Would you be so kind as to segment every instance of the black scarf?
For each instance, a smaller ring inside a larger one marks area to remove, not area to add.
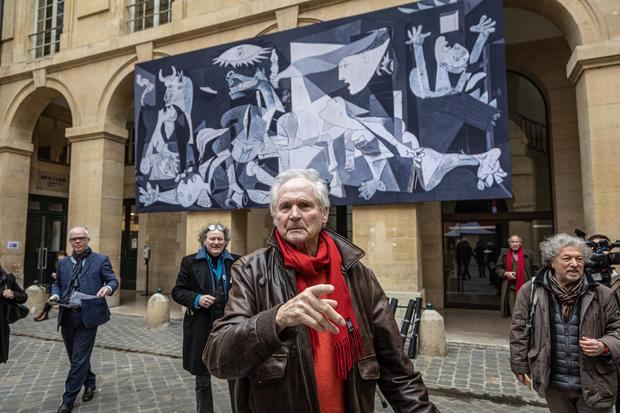
[[[79,276],[83,266],[83,262],[92,252],[91,248],[87,247],[81,254],[77,254],[74,250],[72,254],[72,257],[75,261],[72,271],[70,283],[63,298],[65,300],[69,300],[74,292],[79,290]]]

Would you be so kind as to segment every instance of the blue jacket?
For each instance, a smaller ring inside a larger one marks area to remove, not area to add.
[[[109,258],[105,255],[93,252],[84,261],[79,280],[79,291],[85,294],[92,295],[96,295],[101,288],[106,285],[112,289],[111,294],[118,288],[118,282],[113,271]],[[62,298],[70,283],[74,264],[73,258],[70,256],[59,261],[56,280],[52,285],[52,295],[57,295]],[[60,306],[58,321],[58,327],[60,325],[64,308]]]

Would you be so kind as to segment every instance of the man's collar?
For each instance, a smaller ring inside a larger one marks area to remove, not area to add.
[[[348,270],[351,266],[362,258],[366,253],[346,238],[328,228],[323,228],[336,244],[340,252],[342,260],[342,265],[345,270]],[[278,228],[274,228],[270,237],[267,241],[267,245],[274,248],[281,253],[279,246],[276,239],[275,232]]]
[[[195,257],[195,260],[199,260],[204,259],[202,260],[207,260],[209,255],[205,247],[200,247]],[[225,260],[234,260],[233,256],[225,249],[219,257],[220,257]]]

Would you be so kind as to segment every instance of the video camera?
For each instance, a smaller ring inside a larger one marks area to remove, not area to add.
[[[614,272],[613,265],[620,265],[620,252],[610,252],[614,249],[620,247],[620,241],[612,242],[606,237],[594,235],[585,243],[592,249],[593,254],[590,259],[586,261],[584,270],[591,276],[593,280],[608,286],[610,285],[612,276]],[[575,234],[580,237],[585,239],[586,234],[582,231],[576,229]],[[598,238],[598,242],[593,240]]]

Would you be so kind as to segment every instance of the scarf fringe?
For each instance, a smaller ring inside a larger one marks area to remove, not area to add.
[[[346,380],[349,372],[353,366],[353,364],[363,355],[362,342],[361,337],[357,329],[353,333],[349,334],[347,338],[334,343],[338,377],[342,380]]]

